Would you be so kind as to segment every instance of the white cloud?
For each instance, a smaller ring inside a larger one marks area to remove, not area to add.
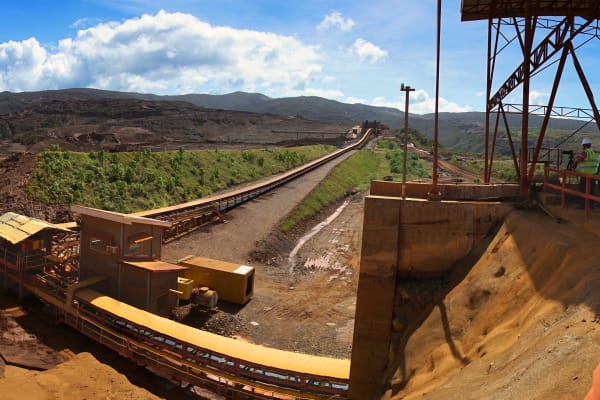
[[[435,97],[431,97],[425,90],[417,90],[410,93],[409,102],[409,113],[420,114],[424,114],[433,113],[435,110]],[[399,99],[395,101],[388,101],[382,97],[374,98],[370,104],[374,106],[390,107],[398,109],[401,111],[405,111],[405,100],[404,95],[401,95]],[[440,96],[439,101],[439,112],[464,112],[471,111],[470,106],[461,106],[455,103],[450,102]]]
[[[352,104],[359,104],[357,103],[363,104],[367,104],[367,102],[364,98],[360,98],[349,96],[351,97],[346,97],[344,100],[345,103]]]
[[[86,17],[78,19],[70,25],[71,28],[82,29],[89,27],[95,24],[97,24],[101,21],[97,18],[89,18]]]
[[[315,96],[330,99],[337,99],[339,102],[344,97],[344,93],[341,91],[333,89],[325,89],[310,87],[302,87],[287,91],[281,95],[286,97],[303,96]]]
[[[363,39],[359,38],[353,43],[352,51],[357,54],[361,61],[365,61],[369,62],[374,63],[384,58],[388,55],[387,51],[383,50],[378,46]]]
[[[50,89],[69,87],[92,87],[104,89],[161,93],[218,92],[222,93],[235,90],[261,91],[267,94],[292,90],[318,81],[321,76],[321,58],[318,47],[305,45],[296,38],[251,30],[239,30],[228,27],[213,26],[187,14],[161,11],[155,15],[146,15],[121,22],[109,22],[78,31],[76,37],[62,39],[55,48],[45,48],[34,38],[19,42],[0,43],[0,90],[20,91]]]
[[[332,28],[336,28],[342,31],[348,31],[352,29],[355,23],[351,18],[344,18],[340,12],[333,12],[330,14],[326,15],[317,28],[321,30],[326,30]]]
[[[532,90],[529,94],[529,103],[532,105],[546,105],[549,99],[550,95],[551,94],[542,92],[536,90]]]

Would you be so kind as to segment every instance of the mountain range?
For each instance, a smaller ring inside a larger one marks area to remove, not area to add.
[[[398,129],[404,126],[404,112],[394,108],[371,106],[357,103],[349,104],[313,96],[306,96],[282,98],[272,98],[259,93],[236,92],[222,95],[196,94],[165,96],[149,94],[108,91],[93,89],[66,89],[49,91],[16,93],[6,92],[0,93],[0,116],[21,111],[40,103],[51,101],[85,101],[101,99],[133,99],[157,102],[163,101],[178,102],[187,102],[202,108],[266,114],[289,117],[293,116],[316,121],[354,125],[366,120],[376,120],[394,129]],[[441,145],[455,151],[470,152],[481,152],[483,148],[485,127],[485,112],[465,112],[459,113],[441,112],[439,116],[439,140]],[[585,122],[573,119],[553,118],[550,123],[545,145],[549,148],[565,139],[573,147],[582,135],[598,135],[597,125],[589,124],[582,129]],[[418,130],[431,139],[434,129],[434,114],[409,114],[409,126]],[[519,114],[509,114],[507,119],[515,142],[518,147],[521,121]],[[530,144],[532,146],[544,118],[538,115],[530,115]],[[502,122],[496,148],[500,154],[508,154],[508,143]],[[490,125],[495,125],[495,115]],[[571,134],[580,129],[576,136]]]

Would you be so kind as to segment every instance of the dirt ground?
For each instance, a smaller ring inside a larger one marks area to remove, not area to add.
[[[405,373],[411,376],[407,385],[394,393],[393,399],[583,399],[591,385],[593,372],[600,359],[600,271],[597,252],[600,212],[595,212],[587,222],[590,232],[574,222],[583,215],[575,210],[564,213],[565,222],[559,224],[538,210],[520,210],[511,212],[493,239],[481,249],[481,255],[468,272],[413,333],[402,351],[405,356]],[[400,382],[402,373],[398,371],[396,378]]]
[[[221,334],[238,337],[262,345],[313,354],[349,358],[357,284],[357,272],[360,249],[360,236],[362,228],[362,196],[357,196],[335,221],[302,247],[297,258],[299,265],[292,270],[288,257],[296,243],[294,238],[276,232],[276,226],[326,175],[340,160],[316,170],[258,199],[233,210],[226,215],[224,224],[214,225],[171,243],[163,247],[163,260],[174,262],[187,255],[199,255],[256,267],[254,298],[243,308],[224,303],[220,305],[222,311],[209,317],[201,313],[188,315],[184,322]],[[327,266],[320,268],[304,267],[306,258],[319,256],[327,251],[332,252]],[[307,225],[315,224],[324,216],[335,211],[326,210]],[[344,265],[344,272],[340,274],[341,267],[335,264]]]
[[[325,228],[302,247],[295,258],[296,266],[291,271],[288,257],[303,229],[290,237],[274,233],[275,225],[324,178],[341,159],[321,167],[261,198],[248,203],[226,214],[225,223],[209,227],[165,246],[163,250],[163,260],[174,261],[188,254],[196,254],[256,266],[255,296],[244,308],[222,303],[220,312],[211,316],[200,313],[189,314],[184,322],[215,332],[268,346],[302,352],[346,358],[350,355],[357,283],[362,217],[362,194],[355,195],[334,222]],[[12,337],[6,336],[6,345],[20,341],[28,350],[9,358],[4,379],[0,379],[0,394],[10,390],[26,378],[44,388],[59,374],[65,382],[64,389],[78,391],[69,384],[73,377],[65,373],[65,369],[51,368],[52,373],[24,371],[18,367],[44,369],[68,359],[69,369],[95,370],[106,367],[103,374],[117,383],[124,374],[133,383],[161,397],[173,399],[188,398],[189,390],[180,390],[171,383],[137,368],[108,350],[67,329],[53,326],[51,320],[35,302],[24,307],[18,306],[11,297],[0,297],[0,309],[5,310],[0,319],[3,323],[2,332],[9,332],[4,326],[15,326]],[[95,391],[90,388],[90,399],[122,398],[118,392]],[[49,391],[46,397],[30,397],[34,399],[62,399],[64,391]],[[337,204],[307,224],[307,228],[335,211]],[[327,264],[322,260],[305,264],[304,260],[328,253]],[[41,356],[52,359],[47,363],[42,363]],[[98,380],[98,386],[107,386],[106,381]],[[82,353],[89,353],[93,356],[78,357]]]
[[[560,224],[538,212],[515,211],[459,284],[443,300],[444,308],[436,307],[409,339],[404,350],[410,383],[388,395],[400,399],[582,399],[590,386],[592,372],[600,359],[600,309],[597,237],[570,223]],[[245,307],[221,306],[221,311],[209,318],[201,313],[187,316],[187,322],[215,332],[268,346],[347,359],[351,351],[362,227],[363,194],[352,195],[337,218],[305,243],[290,262],[288,257],[303,234],[337,210],[343,203],[331,207],[290,237],[273,232],[274,225],[326,175],[327,169],[318,169],[266,196],[248,203],[226,215],[226,223],[212,226],[165,246],[163,259],[174,261],[188,254],[196,254],[255,266],[257,270],[255,296]],[[36,302],[17,305],[10,295],[0,299],[0,349],[9,365],[0,359],[0,392],[3,398],[22,398],[22,387],[28,387],[27,398],[35,400],[73,398],[100,399],[191,399],[190,392],[133,364],[71,330],[54,326],[52,320]],[[443,171],[444,179],[455,179],[457,171]],[[215,398],[203,393],[199,398]]]

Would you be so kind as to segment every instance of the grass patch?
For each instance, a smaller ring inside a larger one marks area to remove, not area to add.
[[[394,181],[401,181],[403,173],[403,163],[404,159],[403,152],[403,145],[397,140],[386,139],[378,141],[375,147],[375,152],[377,156],[381,161],[377,173],[378,179],[382,179],[386,176],[391,176]],[[407,180],[412,180],[417,178],[432,177],[426,168],[425,162],[419,158],[418,154],[409,150],[407,162]]]
[[[378,140],[375,151],[364,149],[357,152],[335,167],[325,179],[288,215],[284,221],[280,223],[279,228],[282,232],[287,232],[294,228],[297,224],[314,216],[322,209],[334,203],[354,191],[362,191],[368,188],[372,180],[381,179],[385,176],[393,176],[395,180],[402,178],[403,154],[397,141],[393,140]],[[409,153],[407,165],[407,179],[428,176],[422,161],[415,153]]]
[[[145,210],[177,204],[206,196],[234,185],[251,181],[287,170],[331,152],[335,147],[324,145],[315,145],[289,148],[272,148],[241,150],[184,150],[160,152],[149,151],[110,153],[99,151],[85,153],[62,151],[56,147],[39,154],[28,190],[28,197],[49,204],[78,204],[91,207],[126,213]]]
[[[296,207],[280,225],[279,227],[282,232],[287,232],[300,222],[309,218],[316,214],[323,208],[331,204],[355,190],[365,190],[368,186],[371,180],[375,179],[375,174],[379,161],[373,152],[363,149],[352,155],[334,168],[329,174],[304,200],[301,204]]]
[[[518,182],[518,177],[515,170],[513,159],[498,159],[493,162],[491,174],[492,178],[504,182]],[[463,168],[483,176],[484,168],[484,161],[480,159],[458,159],[455,157],[451,157],[451,162]],[[543,174],[543,165],[539,163],[536,167],[536,173]]]

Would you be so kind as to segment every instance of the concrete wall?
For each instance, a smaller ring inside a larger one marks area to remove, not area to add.
[[[428,277],[444,275],[459,260],[463,258],[496,226],[506,213],[507,208],[498,202],[433,202],[413,200],[402,201],[395,200],[400,203],[401,217],[398,227],[400,231],[398,241],[398,252],[397,269],[401,276],[410,277]]]
[[[398,239],[400,215],[400,202],[397,198],[369,197],[365,201],[365,206],[360,271],[350,372],[350,382],[349,398],[357,400],[362,399],[377,399],[386,385],[385,378],[392,333],[391,329],[396,282],[398,249]]]
[[[482,200],[497,199],[495,200],[518,198],[520,195],[519,186],[515,184],[496,184],[492,185],[474,184],[438,184],[435,191],[440,193],[442,200]],[[402,184],[397,182],[377,181],[371,181],[370,194],[375,195],[401,197]],[[417,198],[426,199],[428,194],[434,191],[432,183],[406,182],[406,196],[410,198]]]
[[[349,398],[354,400],[386,398],[385,393],[390,387],[391,368],[398,363],[393,357],[396,353],[398,336],[400,316],[395,316],[394,307],[400,287],[405,279],[421,280],[425,282],[429,279],[442,276],[453,268],[457,261],[463,258],[488,235],[510,209],[507,205],[497,202],[469,201],[427,201],[416,198],[404,200],[400,198],[402,184],[386,182],[373,182],[370,195],[365,200],[362,249],[351,365]],[[494,186],[474,185],[471,192],[466,185],[462,185],[460,190],[444,190],[445,195],[452,192],[454,196],[472,199],[504,197],[503,192]],[[410,197],[416,193],[425,196],[432,187],[426,184],[411,184]],[[514,188],[507,188],[508,197],[512,197]]]

